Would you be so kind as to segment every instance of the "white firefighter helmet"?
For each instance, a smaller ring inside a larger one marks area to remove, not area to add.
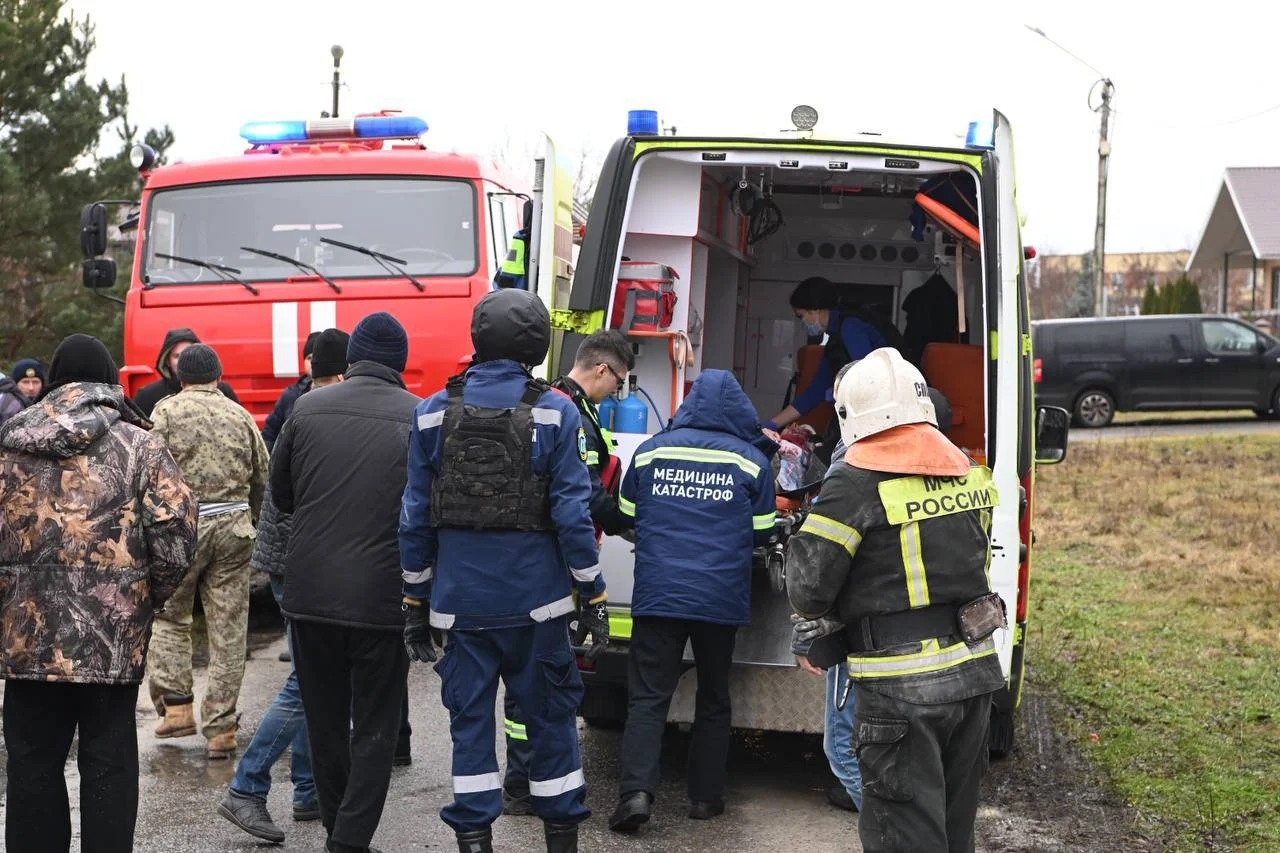
[[[935,408],[929,397],[927,385],[921,373],[893,348],[885,347],[872,352],[856,364],[843,376],[835,393],[835,401],[843,442],[848,445],[897,426],[916,423],[937,425]]]

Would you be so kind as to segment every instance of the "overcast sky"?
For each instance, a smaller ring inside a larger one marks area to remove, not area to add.
[[[236,154],[244,148],[237,131],[245,120],[313,118],[330,103],[331,43],[344,46],[342,114],[396,107],[429,121],[431,145],[466,151],[527,150],[541,128],[567,148],[601,154],[625,129],[627,109],[652,108],[682,133],[729,134],[777,133],[796,103],[811,103],[820,112],[819,132],[830,136],[857,130],[930,127],[929,139],[945,139],[997,107],[1014,123],[1021,206],[1028,220],[1024,239],[1044,251],[1079,252],[1092,248],[1096,198],[1098,117],[1085,102],[1097,75],[1024,27],[1032,24],[1111,77],[1116,87],[1107,242],[1108,252],[1172,250],[1194,246],[1227,165],[1280,165],[1280,74],[1276,73],[1278,4],[1235,0],[1190,4],[1083,0],[962,3],[919,0],[889,4],[792,0],[711,3],[700,0],[551,0],[518,2],[389,0],[379,2],[72,0],[71,9],[96,23],[98,43],[90,71],[129,82],[133,121],[145,126],[169,123],[178,137],[172,157],[189,160]]]

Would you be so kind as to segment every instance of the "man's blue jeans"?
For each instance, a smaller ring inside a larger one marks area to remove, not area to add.
[[[267,711],[238,765],[231,787],[236,793],[265,800],[271,786],[271,767],[292,744],[291,777],[294,786],[293,803],[295,807],[309,807],[315,804],[317,797],[313,775],[307,728],[295,669],[292,665],[284,685]],[[271,575],[272,590],[278,604],[283,594],[282,579]],[[288,628],[288,644],[292,655],[294,640],[292,624]]]
[[[847,703],[841,711],[837,709],[837,701],[843,688],[845,667],[841,663],[829,668],[826,675],[826,718],[824,730],[824,750],[833,773],[844,787],[858,808],[862,807],[862,779],[854,742],[854,721],[855,707],[853,689],[849,690]]]

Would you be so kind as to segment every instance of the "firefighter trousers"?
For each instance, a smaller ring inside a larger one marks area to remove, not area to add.
[[[502,812],[502,775],[498,772],[494,710],[499,677],[521,710],[531,752],[527,776],[532,809],[548,823],[577,824],[589,817],[575,718],[583,692],[582,681],[570,646],[567,616],[541,623],[513,628],[477,630],[450,630],[444,656],[435,667],[441,679],[442,702],[449,711],[453,750],[453,778],[454,802],[440,810],[442,820],[456,831],[475,831],[491,825]]]
[[[974,852],[974,829],[981,782],[988,763],[988,732],[991,704],[990,692],[962,700],[923,705],[896,699],[856,683],[855,744],[863,781],[863,801],[858,828],[865,853],[911,853],[918,851]]]

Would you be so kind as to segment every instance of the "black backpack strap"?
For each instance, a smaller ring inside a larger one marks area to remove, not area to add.
[[[530,377],[526,383],[526,387],[520,401],[522,406],[532,407],[551,387],[544,379],[534,377]]]

